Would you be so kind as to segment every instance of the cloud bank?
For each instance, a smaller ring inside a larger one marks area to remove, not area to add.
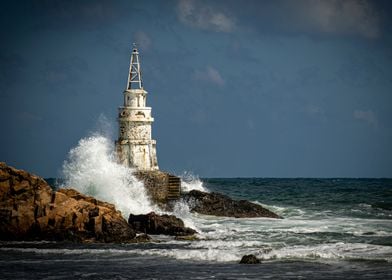
[[[261,1],[253,0],[248,0],[243,3],[239,1],[211,1],[179,0],[176,7],[178,20],[182,23],[195,28],[219,32],[231,32],[235,31],[246,32],[254,27],[259,31],[265,31],[271,28],[277,32],[290,33],[300,33],[325,34],[342,36],[351,35],[363,37],[369,39],[379,38],[381,32],[380,27],[380,14],[374,3],[368,0],[288,0]],[[249,25],[249,18],[255,26]]]
[[[343,1],[339,0],[301,0],[297,1],[283,1],[292,6],[292,11],[294,11],[294,23],[300,29],[333,34],[351,34],[358,35],[369,38],[376,38],[380,35],[379,24],[379,17],[377,11],[372,5],[370,1],[364,0],[347,0]]]
[[[191,0],[179,0],[177,7],[177,14],[180,21],[185,24],[192,27],[201,29],[206,30],[220,32],[232,32],[235,28],[235,23],[234,19],[230,17],[223,12],[216,9],[208,5],[204,2]]]
[[[355,110],[353,113],[353,117],[358,120],[365,122],[375,128],[379,127],[378,126],[378,120],[375,114],[372,110]]]
[[[225,85],[225,81],[218,70],[211,66],[207,66],[206,68],[201,71],[200,70],[196,70],[193,75],[193,77],[195,80],[206,81],[219,86],[223,86]]]

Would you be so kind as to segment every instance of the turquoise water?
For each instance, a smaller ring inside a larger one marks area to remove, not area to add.
[[[147,244],[105,244],[83,245],[44,242],[34,243],[1,243],[0,248],[0,265],[1,279],[67,279],[71,278],[104,279],[294,279],[387,279],[392,277],[392,179],[274,179],[242,178],[240,179],[203,179],[203,186],[210,191],[218,191],[238,199],[246,199],[259,203],[283,216],[282,220],[261,218],[251,219],[240,219],[208,216],[188,213],[186,205],[179,203],[174,213],[182,218],[188,226],[198,229],[200,241],[191,242],[177,241],[170,237],[154,236],[159,242]],[[254,254],[261,259],[262,264],[253,266],[239,265],[238,262],[244,254]],[[201,182],[189,182],[196,185]]]

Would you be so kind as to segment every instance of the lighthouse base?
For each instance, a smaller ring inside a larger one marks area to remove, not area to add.
[[[120,140],[115,142],[118,160],[120,164],[133,168],[139,171],[153,171],[160,170],[157,163],[156,148],[156,140]]]
[[[181,192],[181,179],[178,177],[168,173],[157,170],[155,171],[136,171],[134,174],[137,178],[143,182],[148,194],[153,201],[158,204],[161,208],[166,209],[170,208],[171,204],[170,202],[175,201],[180,198]]]

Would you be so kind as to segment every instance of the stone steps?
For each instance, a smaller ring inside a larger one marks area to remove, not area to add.
[[[175,200],[180,198],[180,192],[181,182],[180,178],[172,175],[169,175],[168,178],[168,189],[167,200]]]

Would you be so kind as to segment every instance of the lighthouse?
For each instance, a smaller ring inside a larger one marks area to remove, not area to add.
[[[135,169],[138,171],[152,171],[159,170],[156,152],[156,141],[152,139],[151,130],[151,126],[154,120],[151,115],[151,107],[146,107],[146,102],[147,92],[143,86],[140,63],[139,52],[134,43],[131,55],[127,84],[124,93],[124,101],[123,106],[119,107],[118,117],[119,129],[119,137],[115,144],[119,162],[124,165]]]

